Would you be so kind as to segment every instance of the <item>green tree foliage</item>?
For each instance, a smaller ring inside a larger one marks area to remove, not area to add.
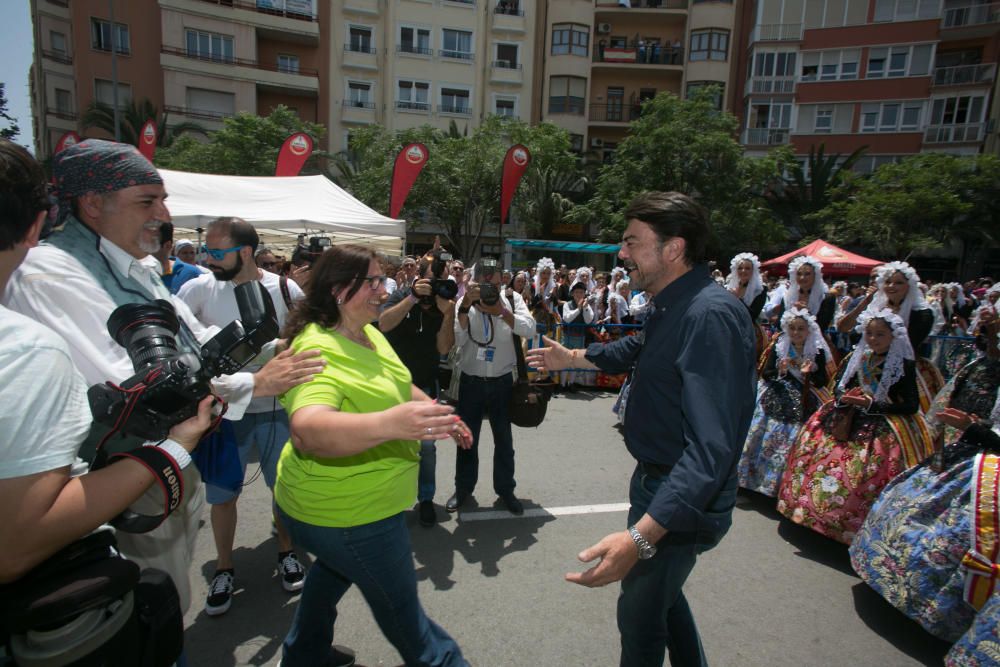
[[[815,223],[824,225],[830,239],[840,242],[857,243],[876,249],[883,256],[905,258],[914,252],[938,248],[953,239],[962,239],[968,249],[981,248],[987,243],[1000,241],[1000,158],[990,155],[964,156],[935,153],[927,153],[907,157],[899,162],[882,165],[870,177],[846,179],[839,189],[850,192],[811,216]]]
[[[8,139],[12,141],[20,134],[20,129],[17,120],[8,113],[8,102],[5,93],[5,83],[0,82],[0,119],[6,121],[7,127],[0,130],[0,138]]]
[[[168,147],[156,152],[155,162],[158,167],[190,172],[254,176],[273,176],[279,151],[287,136],[297,132],[306,132],[316,143],[325,133],[325,128],[321,125],[300,120],[296,114],[283,105],[279,105],[266,117],[243,112],[224,120],[224,126],[221,130],[210,133],[208,142],[199,141],[189,135],[179,137]],[[307,162],[304,172],[316,170]],[[314,160],[319,154],[315,151],[310,161]]]
[[[427,223],[442,226],[444,241],[464,258],[474,258],[487,225],[498,221],[500,209],[502,163],[509,146],[520,143],[528,147],[532,155],[532,161],[513,200],[511,215],[537,226],[543,222],[538,216],[547,214],[537,207],[526,184],[538,178],[535,172],[572,173],[577,160],[570,150],[570,138],[566,131],[546,123],[534,126],[497,116],[490,116],[481,126],[466,134],[453,127],[447,132],[424,126],[392,134],[378,126],[371,126],[352,132],[348,155],[333,160],[335,171],[330,176],[367,205],[383,213],[388,211],[391,178],[395,157],[403,146],[412,142],[422,142],[429,148],[430,158],[410,193],[400,215],[414,223]]]
[[[131,100],[119,112],[119,125],[121,140],[139,147],[139,135],[147,120],[155,120],[157,124],[157,147],[169,147],[175,139],[187,132],[199,133],[204,136],[208,134],[204,127],[199,124],[191,122],[178,123],[168,127],[168,113],[160,114],[155,106],[148,98],[139,103]],[[114,116],[113,106],[94,100],[85,112],[82,118],[83,128],[98,128],[108,133],[111,137],[115,137]]]
[[[822,230],[809,215],[825,208],[830,202],[830,194],[839,187],[849,175],[854,165],[864,154],[868,147],[858,148],[845,159],[839,154],[829,156],[825,155],[825,145],[821,143],[818,148],[811,146],[806,163],[809,172],[796,160],[787,161],[787,176],[776,181],[766,194],[768,204],[773,214],[785,227],[793,238],[818,238]]]
[[[588,202],[571,210],[567,217],[573,222],[597,224],[605,241],[618,241],[625,226],[624,209],[635,195],[649,190],[678,191],[691,195],[708,209],[719,241],[719,257],[725,258],[741,250],[754,249],[760,251],[775,246],[784,234],[770,215],[761,196],[765,190],[763,184],[774,181],[780,173],[777,159],[754,160],[745,157],[736,137],[739,122],[733,115],[716,111],[713,98],[719,91],[714,87],[708,87],[697,92],[691,99],[683,100],[671,93],[662,93],[644,103],[640,117],[632,123],[625,139],[619,143],[612,163],[603,167],[597,179],[595,196]]]

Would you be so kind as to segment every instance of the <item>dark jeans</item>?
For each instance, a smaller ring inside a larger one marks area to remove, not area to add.
[[[728,529],[736,496],[736,479],[735,474],[709,508],[708,516],[718,521],[721,529],[713,533],[669,533],[657,546],[657,554],[651,559],[638,562],[623,580],[618,601],[617,616],[621,639],[621,667],[661,667],[667,650],[672,666],[706,666],[707,662],[694,619],[682,588],[694,566],[698,555],[716,545]],[[654,479],[647,476],[637,467],[631,479],[628,525],[633,525],[643,516],[657,490],[666,478]]]
[[[501,496],[512,493],[515,487],[514,473],[515,467],[509,407],[512,392],[513,380],[510,373],[497,378],[484,378],[463,373],[461,377],[457,413],[470,429],[473,435],[473,445],[471,449],[457,449],[455,485],[457,493],[470,494],[474,491],[478,478],[479,450],[480,434],[484,415],[488,414],[494,441],[493,472],[493,484],[495,492]]]
[[[348,528],[337,528],[318,526],[296,520],[281,511],[281,516],[295,543],[315,555],[316,560],[309,569],[291,628],[284,641],[282,663],[285,667],[316,666],[324,663],[333,639],[333,630],[337,615],[336,605],[352,584],[357,585],[370,608],[381,631],[402,657],[406,665],[459,667],[467,664],[456,642],[439,626],[427,617],[419,602],[410,539],[403,513],[372,523]]]

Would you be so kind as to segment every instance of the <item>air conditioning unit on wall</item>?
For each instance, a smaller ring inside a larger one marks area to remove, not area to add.
[[[590,143],[591,148],[596,149],[603,148],[604,144],[604,140],[602,138],[598,138],[594,137],[596,138],[591,138]]]
[[[612,29],[611,24],[609,23],[599,23],[597,26],[597,34],[610,34]]]

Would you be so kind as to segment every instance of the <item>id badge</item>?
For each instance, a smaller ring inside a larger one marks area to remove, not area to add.
[[[482,361],[489,363],[493,362],[495,350],[497,348],[490,346],[485,347],[479,347],[477,351],[477,360]]]

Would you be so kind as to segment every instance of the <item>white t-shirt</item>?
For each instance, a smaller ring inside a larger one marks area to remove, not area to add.
[[[61,468],[74,463],[79,447],[88,434],[92,420],[86,393],[87,386],[82,375],[74,365],[66,342],[53,331],[29,318],[0,306],[0,480],[21,477]]]
[[[235,285],[230,281],[218,281],[213,274],[206,274],[186,282],[176,294],[191,310],[200,321],[208,325],[223,328],[241,317],[235,295]],[[272,272],[260,270],[260,282],[270,295],[275,309],[279,327],[283,327],[288,311],[280,286],[280,277]],[[248,413],[270,412],[282,408],[273,397],[253,398],[247,409]],[[288,279],[287,286],[292,302],[296,302],[304,297],[304,293],[294,281]],[[243,370],[253,372],[260,368],[259,364],[250,364]]]

